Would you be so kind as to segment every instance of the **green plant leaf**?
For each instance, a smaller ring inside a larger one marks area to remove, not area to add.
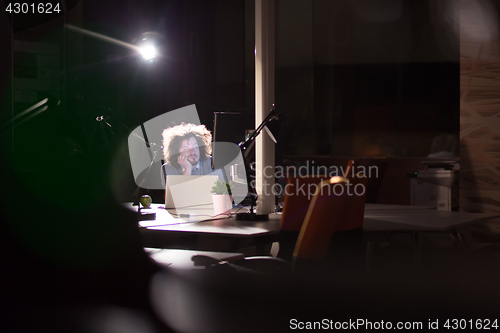
[[[234,186],[233,182],[231,181],[228,182],[217,180],[212,188],[211,193],[222,195],[225,194],[232,194],[232,193]]]

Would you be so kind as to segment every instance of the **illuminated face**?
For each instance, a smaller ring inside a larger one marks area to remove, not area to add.
[[[194,166],[199,162],[200,155],[199,151],[199,147],[197,141],[195,137],[191,137],[187,139],[186,139],[181,142],[179,151],[181,155],[186,156],[188,161]]]

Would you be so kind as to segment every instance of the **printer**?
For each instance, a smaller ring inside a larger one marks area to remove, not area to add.
[[[450,211],[458,211],[459,201],[459,173],[460,165],[458,160],[435,160],[423,161],[424,169],[417,172],[411,176],[411,204],[419,206],[430,206],[435,207],[439,210]]]

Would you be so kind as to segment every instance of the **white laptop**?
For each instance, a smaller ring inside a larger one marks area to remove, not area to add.
[[[166,183],[165,204],[165,209],[173,209],[171,208],[186,210],[213,209],[212,195],[211,190],[215,183],[218,179],[218,175],[167,175]]]

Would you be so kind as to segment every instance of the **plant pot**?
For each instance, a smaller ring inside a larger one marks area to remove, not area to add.
[[[228,216],[231,212],[232,204],[232,196],[226,194],[222,195],[216,194],[212,194],[213,205],[214,209],[214,213],[215,215],[224,214],[228,214]]]

